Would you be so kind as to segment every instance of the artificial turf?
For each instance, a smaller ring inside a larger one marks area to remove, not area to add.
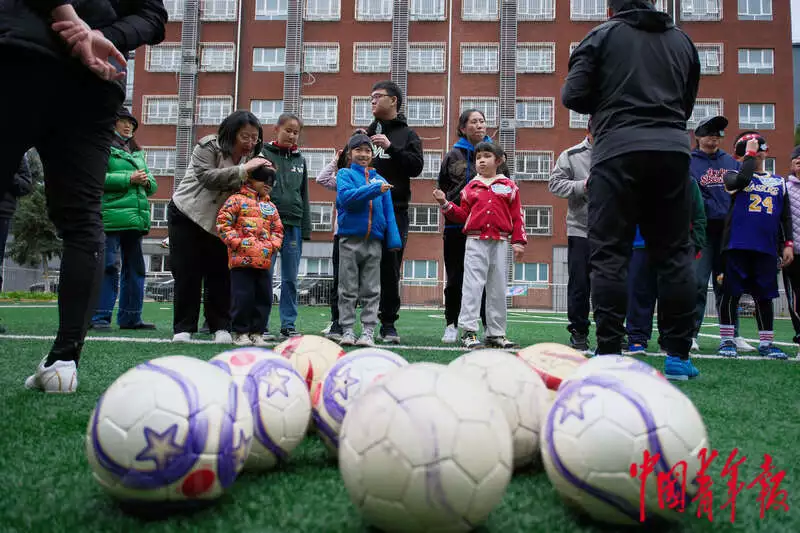
[[[167,304],[146,304],[144,316],[158,325],[158,332],[89,332],[92,337],[129,337],[140,341],[88,341],[83,352],[78,393],[70,396],[48,396],[24,390],[22,383],[49,347],[49,341],[8,337],[53,335],[57,320],[55,307],[40,303],[33,307],[0,305],[0,317],[9,332],[0,338],[0,401],[3,415],[0,419],[0,478],[5,488],[0,499],[0,533],[119,532],[282,532],[344,533],[366,531],[343,486],[338,470],[317,438],[310,437],[296,450],[288,464],[273,472],[259,475],[243,474],[225,496],[207,509],[150,521],[123,512],[93,481],[84,453],[83,439],[91,410],[98,397],[115,378],[137,364],[158,356],[183,354],[208,359],[224,348],[210,344],[174,345],[168,343],[142,342],[143,338],[166,339],[171,336],[171,307]],[[704,417],[712,447],[720,453],[711,467],[714,521],[697,518],[697,502],[689,503],[681,523],[664,531],[760,531],[772,533],[800,532],[800,509],[795,507],[800,452],[798,447],[800,402],[800,363],[787,361],[696,359],[702,378],[678,385],[694,402]],[[515,474],[501,505],[491,515],[484,529],[491,532],[576,532],[617,531],[577,518],[562,504],[543,471],[536,469]],[[726,458],[735,447],[747,459],[740,469],[740,480],[748,484],[758,473],[765,453],[771,455],[777,470],[787,471],[780,488],[788,493],[789,511],[769,510],[763,520],[759,517],[758,487],[739,493],[735,523],[731,524],[729,510],[719,510],[727,498],[726,478],[720,477]],[[547,341],[566,342],[565,317],[540,313],[514,313],[509,316],[509,337],[523,345]],[[444,324],[440,311],[403,310],[398,325],[404,345],[438,347]],[[326,325],[327,309],[320,307],[302,307],[297,327],[305,333],[316,334]],[[396,349],[409,360],[447,363],[462,353],[454,350]],[[775,339],[789,342],[793,336],[788,321],[778,320]],[[704,353],[713,354],[718,340],[704,337],[700,342]],[[758,338],[752,320],[742,320],[744,336]],[[661,369],[663,358],[641,357]],[[716,333],[715,328],[705,328],[704,333]]]

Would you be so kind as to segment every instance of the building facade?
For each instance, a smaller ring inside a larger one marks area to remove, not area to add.
[[[149,272],[168,272],[167,251],[157,246],[166,234],[166,204],[194,141],[211,132],[234,108],[250,109],[263,120],[268,139],[277,116],[284,110],[298,111],[305,123],[301,144],[312,179],[357,126],[365,126],[372,120],[368,96],[375,81],[394,78],[407,92],[403,111],[424,142],[425,171],[412,185],[411,226],[403,273],[407,301],[439,304],[444,276],[441,233],[443,221],[431,195],[442,157],[455,141],[457,117],[464,107],[484,109],[491,134],[507,149],[522,196],[529,242],[523,263],[513,265],[513,285],[535,289],[517,298],[517,305],[528,307],[559,307],[556,286],[566,283],[566,203],[549,194],[546,181],[558,153],[583,139],[587,117],[570,112],[560,104],[560,88],[567,73],[569,54],[584,36],[607,17],[606,0],[301,0],[166,0],[170,16],[165,43],[136,50],[129,87],[129,104],[141,121],[137,139],[147,151],[149,165],[158,176],[159,192],[152,200],[153,229],[146,244]],[[789,2],[774,0],[657,0],[657,7],[669,13],[697,44],[704,70],[691,126],[707,115],[725,114],[730,120],[729,134],[745,129],[762,129],[773,147],[770,163],[779,173],[786,170],[793,141],[792,49]],[[300,275],[330,275],[334,194],[311,182],[314,234],[304,251]]]

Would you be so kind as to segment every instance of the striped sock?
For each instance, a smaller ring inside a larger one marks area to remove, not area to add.
[[[769,346],[773,344],[774,336],[774,331],[759,331],[760,346]]]
[[[730,325],[720,324],[720,331],[721,343],[728,341],[734,342],[735,325]]]

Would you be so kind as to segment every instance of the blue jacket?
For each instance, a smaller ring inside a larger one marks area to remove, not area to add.
[[[690,173],[699,186],[703,197],[707,220],[724,220],[730,207],[731,197],[724,187],[723,178],[728,170],[739,170],[740,164],[731,156],[722,150],[710,155],[698,149],[692,151],[690,167]]]
[[[391,192],[381,193],[381,185],[388,182],[372,168],[367,169],[354,163],[348,168],[340,169],[337,174],[337,195],[336,199],[338,228],[338,235],[368,238],[385,241],[388,249],[400,249],[402,245],[395,218],[391,196]]]

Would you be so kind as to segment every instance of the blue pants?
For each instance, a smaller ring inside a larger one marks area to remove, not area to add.
[[[279,313],[281,324],[281,329],[296,329],[296,322],[298,311],[297,291],[299,266],[302,253],[302,231],[300,227],[294,226],[284,226],[284,240],[280,250],[281,276],[281,285],[279,307]],[[271,278],[273,275],[276,258],[274,257],[269,273]],[[268,313],[265,331],[269,331],[269,315]],[[270,298],[270,309],[272,301]]]
[[[141,246],[142,234],[138,231],[110,232],[106,234],[105,253],[105,267],[99,300],[92,320],[92,324],[110,324],[114,307],[119,294],[119,309],[117,315],[118,326],[133,326],[142,322],[141,318],[146,270]]]
[[[656,270],[651,267],[646,249],[642,248],[633,249],[628,269],[628,307],[626,321],[626,331],[629,343],[642,344],[646,346],[652,335],[654,312],[658,291]]]

